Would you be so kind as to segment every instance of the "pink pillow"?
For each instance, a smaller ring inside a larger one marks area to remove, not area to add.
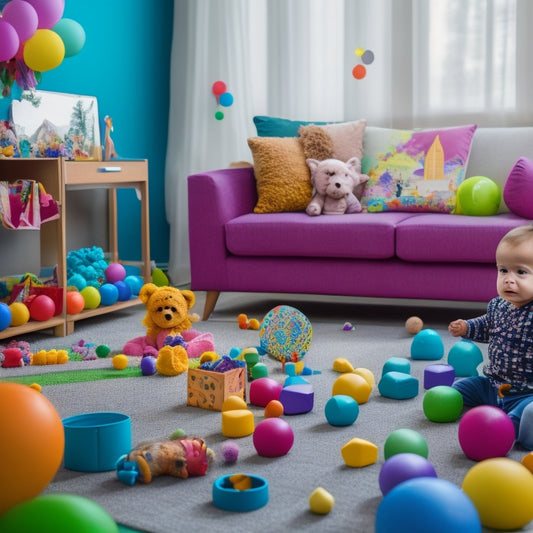
[[[514,165],[505,183],[503,193],[504,202],[511,211],[515,214],[533,220],[533,161],[526,157],[520,157]]]

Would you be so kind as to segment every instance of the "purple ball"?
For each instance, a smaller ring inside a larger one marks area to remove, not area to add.
[[[106,280],[110,283],[114,283],[118,281],[123,281],[126,276],[126,271],[123,265],[119,263],[111,263],[105,270],[105,274]]]
[[[381,469],[379,477],[379,484],[381,490],[384,496],[397,485],[409,479],[421,477],[438,477],[434,467],[427,459],[418,454],[405,452],[407,453],[399,453],[392,456],[386,460]]]
[[[130,299],[132,294],[131,289],[128,284],[127,284],[123,281],[118,281],[114,283],[114,285],[118,290],[118,300],[121,301],[125,301]]]
[[[156,360],[154,357],[150,356],[144,356],[141,361],[140,366],[143,375],[148,376],[146,375],[151,375],[155,374],[156,370]]]
[[[458,440],[465,455],[471,460],[478,461],[496,457],[505,457],[512,447],[516,438],[514,424],[508,415],[498,407],[487,405],[481,405],[471,409],[464,414],[459,424],[458,433]]]
[[[236,462],[238,458],[239,452],[239,447],[235,442],[231,441],[227,441],[222,444],[221,449],[225,462],[230,463]]]

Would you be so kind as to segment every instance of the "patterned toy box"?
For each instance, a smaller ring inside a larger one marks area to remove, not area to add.
[[[226,372],[219,372],[200,369],[189,369],[187,383],[187,405],[199,407],[206,409],[221,411],[224,401],[231,395],[237,395],[245,400],[245,393],[246,367],[235,368]]]

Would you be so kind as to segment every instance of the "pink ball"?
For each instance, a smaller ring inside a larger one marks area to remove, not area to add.
[[[465,455],[470,459],[478,461],[496,457],[505,457],[515,442],[515,430],[513,422],[507,414],[498,407],[485,405],[472,408],[464,414],[459,424],[458,437],[460,445]]]
[[[237,461],[239,453],[239,447],[235,442],[231,441],[227,441],[222,444],[221,448],[222,454],[226,463],[232,463]]]
[[[253,443],[258,455],[266,457],[278,457],[287,454],[293,445],[294,439],[294,434],[290,425],[284,420],[280,418],[266,418],[257,425],[253,434]]]
[[[20,42],[23,42],[32,37],[36,30],[38,25],[38,16],[34,7],[26,1],[22,0],[12,0],[7,3],[2,11],[2,19],[12,25],[15,29],[19,37]]]
[[[65,4],[65,0],[25,0],[33,6],[38,16],[38,28],[43,29],[50,29],[62,18]]]
[[[105,275],[107,282],[113,284],[119,281],[123,281],[126,275],[126,271],[122,264],[116,263],[111,263],[105,270]]]
[[[39,321],[45,321],[51,319],[54,315],[56,311],[56,307],[53,299],[46,295],[42,294],[36,297],[31,303],[29,308],[31,319]]]
[[[0,61],[7,61],[13,58],[17,52],[20,44],[19,38],[15,28],[7,21],[0,19]]]
[[[283,386],[274,379],[266,377],[262,377],[252,381],[250,388],[250,403],[256,406],[265,407],[272,400],[279,400],[280,394]]]

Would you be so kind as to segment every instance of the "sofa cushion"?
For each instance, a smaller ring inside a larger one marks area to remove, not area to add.
[[[361,160],[363,155],[363,139],[366,126],[366,120],[362,119],[357,121],[333,124],[321,125],[313,125],[301,126],[298,131],[300,139],[302,143],[305,157],[320,160],[333,158],[345,162],[354,156]]]
[[[460,215],[451,216],[439,213],[425,213],[400,221],[396,230],[396,254],[399,259],[412,262],[453,262],[495,263],[494,251],[501,238],[510,230],[518,226],[529,223],[526,219],[513,214],[501,214],[483,217]]]
[[[254,213],[271,213],[289,211],[304,211],[312,197],[312,189],[309,169],[307,165],[301,144],[297,138],[254,137],[247,140],[253,156],[254,168],[258,200],[254,209]]]
[[[369,136],[365,136],[365,159],[362,171],[370,176],[364,191],[361,203],[373,212],[392,210],[420,212],[428,211],[450,213],[455,209],[455,191],[464,178],[473,135],[476,129],[477,125],[418,131],[396,130],[381,128],[374,128]]]
[[[312,217],[304,213],[247,214],[234,219],[225,224],[226,246],[230,253],[240,256],[320,257],[382,259],[394,257],[395,243],[395,229],[398,224],[414,215],[407,213],[391,213],[377,215],[363,213]]]
[[[531,219],[533,219],[533,160],[526,157],[521,157],[514,165],[505,183],[503,194],[504,201],[508,208],[515,214]]]
[[[297,137],[300,126],[312,124],[323,125],[328,123],[326,122],[316,122],[293,120],[282,118],[266,116],[254,116],[253,121],[256,127],[257,135],[261,137]]]

